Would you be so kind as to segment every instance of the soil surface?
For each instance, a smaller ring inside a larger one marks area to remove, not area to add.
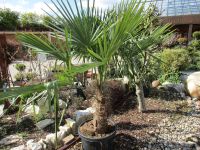
[[[147,111],[144,113],[139,113],[137,108],[135,96],[131,98],[124,101],[119,105],[115,107],[113,114],[108,118],[115,123],[117,129],[117,133],[113,143],[115,150],[132,150],[143,149],[147,146],[149,141],[153,138],[150,132],[157,130],[158,125],[163,119],[168,118],[179,118],[183,116],[187,118],[187,113],[191,111],[191,108],[187,106],[187,101],[185,100],[171,101],[167,101],[150,98],[146,98],[146,102]],[[0,149],[6,150],[26,143],[29,139],[33,139],[38,142],[41,138],[45,138],[47,134],[54,131],[54,127],[51,126],[44,130],[39,130],[35,125],[34,121],[28,118],[24,120],[17,124],[16,123],[17,113],[12,115],[6,115],[0,119],[0,140],[5,137],[9,135],[17,135],[21,136],[23,140],[13,145],[10,145],[2,148],[0,144]],[[79,141],[68,150],[81,150],[83,145]]]
[[[23,139],[18,142],[11,145],[6,146],[0,145],[0,150],[2,149],[4,150],[8,150],[13,147],[20,146],[18,145],[26,144],[27,141],[31,139],[35,139],[33,140],[38,141],[42,138],[45,138],[47,134],[51,133],[49,132],[54,132],[54,123],[53,125],[46,128],[44,129],[46,130],[40,130],[35,126],[35,122],[31,119],[30,118],[26,118],[21,121],[20,120],[18,124],[17,121],[17,114],[11,114],[3,116],[4,117],[0,119],[0,140],[10,135],[17,135],[21,137]]]
[[[183,116],[190,111],[191,111],[189,107],[187,105],[187,100],[169,101],[160,100],[149,98],[147,98],[145,104],[146,102],[147,111],[144,113],[139,113],[136,105],[134,101],[129,99],[119,106],[118,107],[115,111],[110,117],[109,119],[113,121],[116,125],[117,129],[117,133],[115,138],[114,141],[114,149],[119,150],[132,150],[143,149],[147,146],[148,142],[152,139],[152,135],[150,133],[151,131],[155,131],[159,123],[164,119],[170,117]],[[81,142],[80,142],[70,148],[70,150],[81,150],[82,148]]]
[[[80,128],[80,131],[83,135],[88,137],[88,136],[92,138],[93,137],[99,137],[97,138],[102,137],[108,136],[113,133],[114,133],[115,129],[115,127],[111,125],[108,125],[107,130],[105,134],[100,134],[96,133],[94,129],[93,120],[88,122],[87,122],[83,124]]]

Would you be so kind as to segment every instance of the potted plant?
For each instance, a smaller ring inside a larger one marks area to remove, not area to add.
[[[88,59],[94,61],[102,62],[103,64],[94,69],[96,69],[98,73],[97,77],[95,93],[95,112],[93,120],[82,124],[79,129],[79,134],[82,139],[83,149],[87,150],[94,149],[112,149],[112,140],[115,134],[115,128],[114,124],[108,122],[107,103],[109,99],[109,91],[106,91],[105,84],[107,78],[108,66],[113,56],[124,43],[135,37],[139,36],[138,33],[143,29],[141,25],[148,16],[149,15],[144,13],[144,4],[139,1],[133,0],[128,2],[123,2],[117,6],[110,10],[108,10],[101,14],[98,14],[99,11],[94,8],[95,4],[93,3],[91,9],[89,1],[87,1],[87,8],[83,9],[82,1],[80,1],[80,9],[76,1],[75,1],[76,10],[70,9],[72,6],[68,3],[60,2],[54,3],[56,10],[54,11],[55,15],[59,12],[60,16],[56,19],[62,26],[66,28],[70,31],[72,40],[72,44],[73,48],[75,54],[83,59],[83,60]],[[61,32],[60,27],[53,25],[56,27],[57,31]]]
[[[75,74],[84,72],[91,68],[96,69],[97,74],[95,94],[94,96],[96,105],[94,117],[92,121],[83,122],[79,129],[79,134],[82,140],[84,150],[112,149],[112,141],[115,135],[116,131],[114,123],[108,121],[107,103],[109,99],[109,92],[105,85],[107,78],[108,66],[113,57],[124,43],[135,37],[139,36],[140,31],[143,29],[141,25],[148,16],[149,15],[144,13],[144,5],[141,1],[133,0],[127,2],[123,2],[117,6],[110,10],[108,10],[102,13],[95,8],[95,4],[90,5],[89,0],[87,2],[87,8],[83,10],[83,4],[81,0],[79,6],[75,0],[75,10],[73,9],[69,2],[65,3],[62,1],[56,1],[53,3],[57,9],[52,11],[56,14],[54,15],[50,16],[58,25],[49,23],[55,33],[52,37],[56,37],[55,44],[54,44],[45,37],[40,37],[30,34],[20,34],[18,37],[25,45],[32,48],[38,52],[43,52],[51,55],[65,63],[66,69],[62,72],[57,80],[52,82],[52,83],[57,91],[58,87],[70,82]],[[78,56],[84,60],[87,59],[94,63],[89,64],[83,64],[80,66],[74,66],[71,62],[72,56]],[[28,88],[22,88],[23,91],[32,92],[33,90],[37,91],[45,89],[45,84],[40,84],[38,85],[34,85]],[[7,98],[15,96],[20,93],[20,89],[10,89],[7,94],[0,95],[0,98]],[[57,16],[56,18],[52,16]],[[55,98],[59,96],[55,96]]]

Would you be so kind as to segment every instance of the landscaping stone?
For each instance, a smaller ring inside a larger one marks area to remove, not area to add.
[[[20,145],[20,146],[9,149],[11,150],[27,150],[26,146],[24,145]]]
[[[25,114],[26,113],[32,115],[36,114],[36,115],[40,113],[40,109],[39,106],[35,105],[30,105],[28,106],[24,109]],[[34,114],[34,110],[35,108],[35,112]]]
[[[10,135],[6,137],[1,140],[0,141],[0,145],[6,145],[4,146],[16,143],[22,140],[22,138],[20,136],[16,135]]]
[[[55,135],[56,134],[52,133],[47,135],[45,140],[46,142],[47,143],[49,144],[47,145],[54,145],[55,140],[54,142],[55,139]]]
[[[88,108],[85,110],[79,110],[75,112],[76,120],[77,124],[79,125],[84,122],[93,118],[93,113],[96,111],[91,107],[89,108]]]
[[[26,146],[27,144],[27,149],[30,150],[43,150],[43,146],[39,143],[33,141],[35,140],[31,140],[27,141],[27,142]]]
[[[54,133],[47,135],[45,141],[47,143],[49,144],[47,145],[51,145],[55,146],[56,138],[56,134]],[[57,133],[57,140],[58,144],[62,144],[62,140],[67,136],[67,132],[65,131],[60,131],[58,132]]]
[[[38,142],[41,146],[42,144],[42,150],[49,150],[46,142],[44,139],[42,139]]]
[[[62,109],[66,108],[67,107],[67,103],[60,99],[59,100],[59,108]]]
[[[154,80],[152,83],[152,88],[156,88],[160,85],[160,81],[158,80]]]
[[[0,116],[2,116],[3,115],[4,105],[0,105]]]
[[[185,88],[184,84],[180,83],[180,84],[164,83],[163,82],[162,86],[159,87],[159,89],[163,89],[167,91],[171,91],[175,92],[179,94],[181,98],[185,99],[186,96],[185,95],[186,91],[185,93]]]
[[[59,129],[60,131],[64,131],[68,133],[66,134],[70,134],[72,129],[70,129],[72,128],[66,125],[63,126],[60,126]]]
[[[69,118],[64,120],[66,121],[66,125],[72,129],[72,133],[75,134],[77,131],[77,127],[76,123],[73,119]]]
[[[200,86],[199,88],[200,82],[200,72],[195,72],[191,74],[187,77],[186,84],[187,82],[187,89],[189,93],[192,97],[200,98]]]
[[[62,140],[64,144],[66,144],[74,139],[74,136],[71,134],[69,135]]]
[[[54,120],[52,119],[46,119],[41,121],[37,123],[36,122],[36,126],[40,129],[43,129],[48,126],[54,123]]]

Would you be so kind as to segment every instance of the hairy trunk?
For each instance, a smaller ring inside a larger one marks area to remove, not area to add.
[[[138,105],[139,112],[144,112],[146,109],[145,105],[144,96],[143,86],[141,81],[137,80],[135,84],[136,84],[136,93],[137,97]]]
[[[103,134],[106,133],[108,125],[107,118],[108,117],[107,110],[106,99],[107,99],[106,97],[99,88],[97,88],[96,95],[96,101],[95,106],[96,104],[96,111],[94,115],[93,123],[95,132],[99,134]]]

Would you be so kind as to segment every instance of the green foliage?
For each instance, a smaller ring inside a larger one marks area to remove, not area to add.
[[[25,70],[26,69],[26,65],[22,64],[16,64],[15,68],[19,71],[21,72]]]
[[[29,72],[27,73],[26,74],[26,78],[28,81],[33,79],[38,75],[34,72]]]
[[[23,73],[17,73],[15,76],[16,81],[21,81],[25,79],[23,78],[25,78]]]
[[[171,83],[180,83],[180,77],[179,72],[170,71],[172,72],[170,72],[169,70],[169,72],[165,74],[161,74],[160,78],[159,79],[161,83],[165,83],[163,82],[167,81]]]
[[[187,69],[190,70],[199,70],[200,68],[200,41],[198,40],[192,40],[191,43],[188,48],[189,56],[191,60],[191,63],[189,64]]]
[[[177,40],[180,45],[183,45],[187,43],[187,38],[178,38]]]
[[[7,30],[16,30],[18,26],[19,22],[19,14],[17,12],[13,11],[12,11],[9,9],[1,9],[0,7],[0,28],[1,32],[3,29],[4,31]]]
[[[193,33],[193,37],[197,40],[200,40],[200,31],[197,31]]]
[[[48,70],[51,70],[53,72],[63,72],[66,68],[64,66],[60,65],[55,65],[57,66],[53,66]]]
[[[25,13],[20,16],[20,20],[22,27],[26,27],[24,28],[29,27],[38,27],[36,26],[40,25],[40,16],[34,13],[30,12],[26,13]]]
[[[200,50],[200,40],[193,40],[192,39],[191,44],[190,46],[195,50]]]
[[[165,74],[172,71],[175,72],[182,70],[185,70],[190,62],[189,55],[188,51],[185,49],[164,49],[164,50],[160,55],[160,59],[164,62],[161,65],[161,69],[164,74]]]
[[[49,16],[45,16],[47,15],[43,16],[42,16],[41,20],[42,18],[42,24],[46,26],[50,26],[55,23],[51,17]]]

